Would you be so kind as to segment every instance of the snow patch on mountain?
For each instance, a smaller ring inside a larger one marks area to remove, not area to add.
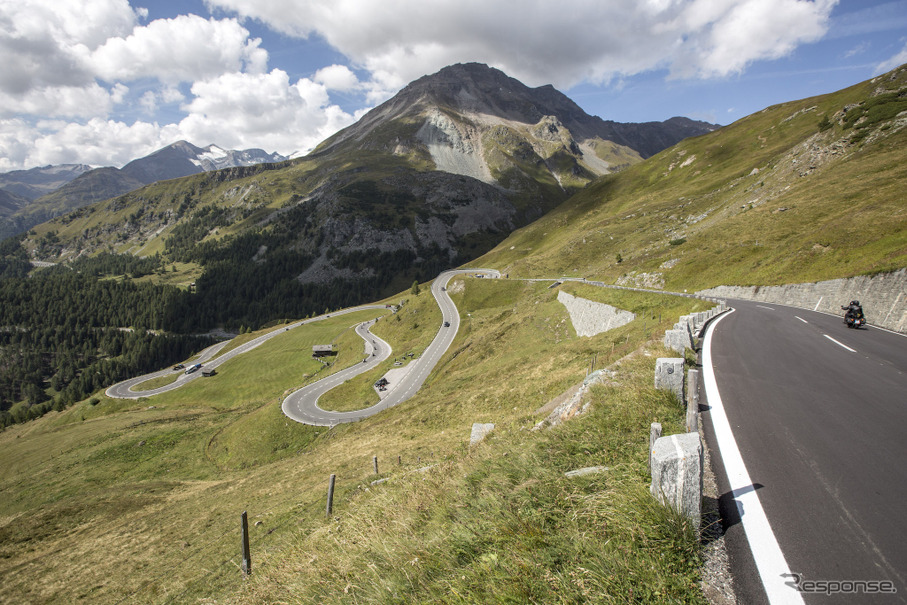
[[[264,163],[271,163],[284,161],[288,158],[277,153],[268,153],[260,149],[232,150],[226,150],[213,144],[204,148],[201,153],[187,159],[204,171],[210,171],[240,166],[249,166]]]

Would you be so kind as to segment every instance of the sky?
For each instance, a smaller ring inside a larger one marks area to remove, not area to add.
[[[287,155],[300,155],[390,97],[413,80],[455,63],[481,62],[501,70],[531,87],[552,84],[592,115],[621,122],[661,121],[677,115],[724,125],[774,104],[836,91],[907,63],[907,0],[313,0],[0,0],[0,172],[64,163],[119,166],[179,140],[234,149],[258,148]]]

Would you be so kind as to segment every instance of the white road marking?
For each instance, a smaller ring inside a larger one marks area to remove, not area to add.
[[[857,351],[838,341],[830,336],[826,334],[824,334],[825,337],[833,342],[838,345],[851,352],[857,352]]]
[[[708,326],[703,348],[703,374],[708,403],[711,407],[710,416],[734,500],[761,579],[768,599],[772,605],[779,604],[803,605],[804,601],[798,592],[785,583],[785,574],[790,574],[790,570],[766,516],[736,443],[719,394],[711,356],[711,341],[715,326],[734,311],[720,316]]]
[[[794,317],[804,323],[808,324],[809,323],[808,321],[804,319],[799,317],[800,316],[796,316]]]
[[[758,305],[756,306],[765,309],[774,311],[776,309],[762,305]]]

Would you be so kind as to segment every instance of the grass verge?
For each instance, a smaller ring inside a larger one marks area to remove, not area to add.
[[[421,473],[399,469],[385,475],[391,480],[376,487],[361,481],[341,512],[320,527],[260,560],[261,570],[232,602],[336,603],[625,602],[691,603],[704,601],[699,594],[699,546],[697,534],[688,521],[656,503],[647,491],[646,438],[649,422],[658,418],[669,433],[682,431],[683,416],[672,398],[650,387],[655,357],[640,356],[622,365],[620,385],[592,389],[593,411],[583,418],[554,430],[532,433],[520,421],[499,426],[488,440],[470,450],[461,450]],[[563,472],[588,466],[608,466],[607,472],[582,478],[567,479]]]

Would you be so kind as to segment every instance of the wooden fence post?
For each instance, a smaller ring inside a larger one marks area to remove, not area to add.
[[[331,474],[330,476],[327,500],[326,515],[329,516],[332,514],[334,490],[336,474]]]
[[[699,371],[696,369],[690,369],[687,374],[688,382],[686,426],[688,432],[698,432],[699,422]]]
[[[373,464],[374,474],[377,475],[379,474],[378,469],[378,461],[377,456],[373,456]]]
[[[251,575],[251,560],[249,540],[247,512],[243,511],[241,516],[242,536],[242,569],[243,577],[245,578]]]

